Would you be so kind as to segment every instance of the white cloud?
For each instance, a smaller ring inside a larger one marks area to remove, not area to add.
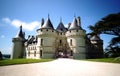
[[[5,38],[5,36],[3,35],[1,35],[1,38]]]
[[[5,22],[10,24],[18,28],[18,27],[22,25],[23,29],[25,29],[29,31],[31,31],[35,29],[36,27],[40,25],[40,22],[39,21],[35,21],[28,23],[27,23],[23,21],[21,21],[17,19],[11,20],[8,18],[3,18],[2,20]]]
[[[8,18],[4,18],[1,20],[7,23],[10,23],[12,21]]]

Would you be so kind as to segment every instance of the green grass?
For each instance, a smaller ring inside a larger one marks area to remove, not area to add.
[[[103,58],[99,59],[86,59],[89,61],[102,62],[115,63],[120,63],[120,59],[112,58]]]
[[[4,60],[0,60],[0,66],[10,65],[23,64],[33,63],[44,62],[52,61],[54,59],[17,59],[9,60],[11,59],[8,59]]]
[[[5,60],[0,60],[0,66],[13,65],[20,64],[24,64],[35,63],[42,62],[46,62],[51,61],[56,59],[17,59],[9,60],[11,59],[7,59]],[[120,63],[120,57],[119,59],[113,58],[103,58],[99,59],[86,59],[84,60],[98,62],[102,62],[115,63]]]

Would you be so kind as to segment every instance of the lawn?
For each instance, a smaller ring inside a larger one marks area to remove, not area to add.
[[[120,58],[102,58],[100,59],[86,59],[89,61],[102,62],[115,63],[120,63]]]
[[[0,66],[10,65],[23,64],[35,63],[42,62],[46,62],[51,61],[56,59],[17,59],[9,60],[11,59],[7,59],[5,60],[0,60]],[[102,58],[100,59],[84,59],[87,61],[102,62],[115,63],[120,63],[120,58],[116,59],[117,58]]]
[[[9,65],[24,64],[33,63],[43,62],[46,62],[54,60],[55,59],[17,59],[9,60],[11,59],[7,59],[5,60],[0,60],[0,66]]]

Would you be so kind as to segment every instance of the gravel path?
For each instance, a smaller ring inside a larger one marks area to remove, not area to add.
[[[94,62],[84,61],[69,59],[59,59],[49,62],[38,63],[28,64],[15,65],[5,66],[1,66],[0,69],[0,76],[120,76],[120,64],[106,63]]]

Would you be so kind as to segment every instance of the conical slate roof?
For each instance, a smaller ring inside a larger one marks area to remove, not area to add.
[[[45,22],[41,28],[50,29],[54,29],[54,28],[49,18],[48,16],[48,18]]]
[[[60,22],[56,30],[59,32],[66,32],[67,30],[64,26],[62,22]]]
[[[74,19],[71,25],[70,24],[69,30],[81,29],[80,28],[78,25],[77,20],[75,17]]]
[[[22,26],[20,26],[20,29],[17,34],[16,37],[19,37],[24,38],[24,33],[22,31]]]

